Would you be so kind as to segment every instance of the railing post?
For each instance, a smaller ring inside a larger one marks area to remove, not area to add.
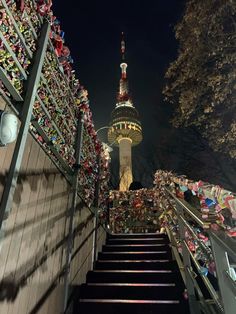
[[[94,225],[93,242],[93,249],[92,264],[93,270],[95,267],[97,256],[97,237],[98,223],[98,219],[97,214],[95,214],[94,219]]]
[[[95,185],[94,205],[95,212],[93,213],[95,214],[94,221],[94,226],[93,245],[93,255],[92,259],[93,263],[93,270],[95,267],[95,265],[97,257],[97,234],[99,222],[98,219],[98,215],[99,199],[100,181],[100,156],[99,154],[97,158],[98,170],[98,178]]]
[[[77,130],[75,142],[75,158],[74,171],[72,179],[72,197],[71,208],[70,206],[68,217],[69,215],[69,225],[67,245],[66,256],[65,270],[64,289],[64,312],[66,311],[67,307],[69,291],[70,277],[70,267],[73,248],[73,228],[74,216],[76,209],[78,197],[78,188],[79,184],[78,179],[78,175],[80,166],[82,138],[83,128],[83,123],[78,117],[77,122]]]
[[[189,252],[187,247],[185,244],[185,231],[184,224],[181,218],[181,214],[183,217],[183,210],[179,204],[176,204],[177,211],[177,215],[179,227],[179,233],[182,246],[182,250],[183,262],[185,271],[186,281],[186,289],[187,287],[189,305],[191,314],[200,314],[200,309],[198,301],[196,300],[196,296],[194,286],[194,284],[190,275],[189,270],[191,270],[191,261]]]
[[[227,278],[227,274],[229,274],[229,265],[227,252],[220,245],[217,240],[217,237],[215,237],[213,232],[210,232],[209,234],[215,263],[218,282],[219,287],[225,314],[233,314],[235,313],[236,305],[236,296],[231,288],[229,284],[229,278]]]
[[[23,104],[22,111],[20,117],[21,123],[15,147],[10,167],[9,172],[7,176],[6,183],[3,193],[0,208],[0,229],[3,221],[5,219],[12,207],[13,198],[17,183],[17,179],[19,174],[20,169],[28,133],[30,123],[32,115],[33,106],[34,104],[38,86],[42,69],[43,64],[48,42],[49,37],[50,25],[46,21],[42,28],[41,34],[38,43],[38,48],[34,59],[34,63],[27,83],[28,83],[25,99]]]

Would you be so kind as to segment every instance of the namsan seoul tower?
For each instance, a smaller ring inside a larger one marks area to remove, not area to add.
[[[114,144],[119,147],[119,151],[120,171],[119,169],[120,182],[119,187],[120,191],[124,191],[128,190],[130,185],[133,180],[132,169],[132,157],[131,150],[132,146],[139,144],[142,140],[142,129],[138,111],[135,108],[132,102],[132,100],[129,94],[127,74],[127,68],[128,66],[125,57],[125,46],[124,35],[122,32],[121,49],[121,62],[120,66],[121,70],[121,77],[119,85],[119,91],[117,97],[117,102],[114,110],[112,111],[111,116],[110,126],[108,132],[108,142]]]

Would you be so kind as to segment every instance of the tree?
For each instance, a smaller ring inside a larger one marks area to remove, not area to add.
[[[232,158],[236,158],[236,147],[235,143],[236,139],[236,4],[235,0],[189,0],[186,5],[186,8],[182,19],[175,28],[176,37],[179,42],[179,50],[177,59],[170,66],[166,73],[167,84],[163,91],[166,100],[175,105],[175,115],[171,123],[176,127],[185,126],[194,126],[202,136],[206,138],[213,150],[228,154]]]

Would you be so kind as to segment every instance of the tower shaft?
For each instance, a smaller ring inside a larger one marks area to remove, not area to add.
[[[120,170],[120,174],[119,172],[120,177],[119,190],[121,191],[125,191],[129,190],[129,187],[133,180],[132,171],[132,163],[131,152],[132,140],[129,138],[122,138],[119,142],[119,152]]]

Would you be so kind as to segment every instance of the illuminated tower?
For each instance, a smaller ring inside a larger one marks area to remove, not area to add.
[[[125,60],[125,45],[124,36],[122,32],[121,51],[122,60],[120,65],[121,71],[121,77],[119,85],[119,91],[117,97],[117,101],[116,106],[111,115],[110,127],[108,131],[108,142],[116,144],[114,145],[119,146],[119,151],[120,169],[119,173],[120,177],[120,191],[125,191],[129,189],[130,184],[133,180],[132,171],[132,159],[131,150],[132,146],[139,144],[142,140],[142,129],[140,120],[138,112],[133,105],[132,100],[129,94],[128,86],[128,82],[126,70],[128,65]]]

